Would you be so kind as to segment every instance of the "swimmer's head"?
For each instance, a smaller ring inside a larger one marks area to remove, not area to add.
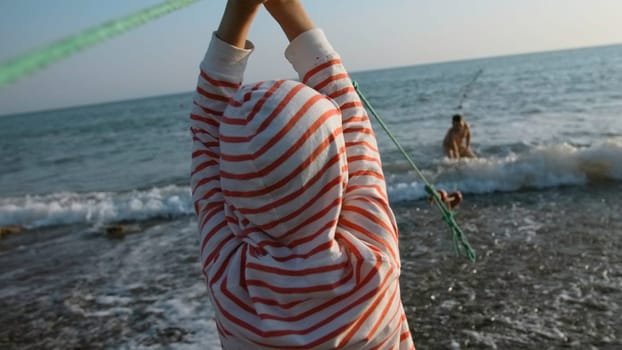
[[[452,123],[455,124],[459,124],[463,122],[464,120],[463,116],[460,114],[454,114],[452,118]]]

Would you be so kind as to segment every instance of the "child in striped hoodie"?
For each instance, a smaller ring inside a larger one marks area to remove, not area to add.
[[[223,349],[414,349],[400,296],[399,281],[400,263],[397,226],[388,201],[378,148],[368,117],[337,54],[320,29],[314,27],[299,0],[229,0],[219,28],[213,36],[200,70],[191,118],[193,144],[191,184],[199,228],[201,262]],[[299,74],[300,82],[286,80],[266,81],[242,86],[243,71],[254,46],[246,39],[252,20],[262,5],[267,9],[284,31],[290,42],[284,54]]]

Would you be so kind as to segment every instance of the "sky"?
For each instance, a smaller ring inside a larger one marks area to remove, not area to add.
[[[350,71],[360,71],[495,56],[622,43],[622,0],[305,0],[304,4],[317,26],[324,30]],[[203,0],[58,62],[0,89],[0,115],[11,114],[186,92],[194,90],[199,64],[213,31],[217,28],[226,0]],[[139,10],[159,4],[163,0],[0,0],[0,63],[107,21],[125,16]],[[292,78],[296,76],[282,54],[288,42],[284,35],[263,8],[253,25],[249,38],[256,46],[246,72],[246,82],[279,78]]]

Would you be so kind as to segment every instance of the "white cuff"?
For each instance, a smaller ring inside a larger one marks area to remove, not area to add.
[[[254,45],[250,41],[246,41],[244,49],[234,46],[220,39],[214,32],[213,34],[208,49],[202,62],[201,67],[204,71],[214,73],[228,77],[231,77],[241,81],[243,75],[250,55],[254,49]]]
[[[302,33],[292,40],[285,51],[285,56],[292,65],[299,75],[303,75],[316,66],[339,57],[338,53],[334,49],[326,37],[323,31],[319,28],[314,28]]]

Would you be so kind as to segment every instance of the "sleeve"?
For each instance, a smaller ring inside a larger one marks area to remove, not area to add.
[[[366,111],[337,52],[331,46],[321,29],[316,28],[303,33],[291,41],[285,53],[287,58],[297,72],[302,82],[334,100],[341,110],[343,130],[347,156],[349,177],[340,218],[340,226],[352,233],[355,237],[384,252],[399,266],[398,235],[396,222],[390,207],[376,138]]]
[[[220,152],[218,138],[220,121],[231,97],[239,90],[248,58],[253,49],[253,44],[248,41],[244,49],[235,47],[221,40],[214,34],[212,38],[205,57],[200,65],[200,72],[196,90],[193,96],[193,105],[190,117],[190,130],[192,138],[191,187],[194,208],[198,218],[201,260],[205,276],[211,263],[225,247],[230,246],[234,240],[234,236],[227,227],[224,209],[224,201],[221,189],[219,175],[220,170],[219,163]]]

